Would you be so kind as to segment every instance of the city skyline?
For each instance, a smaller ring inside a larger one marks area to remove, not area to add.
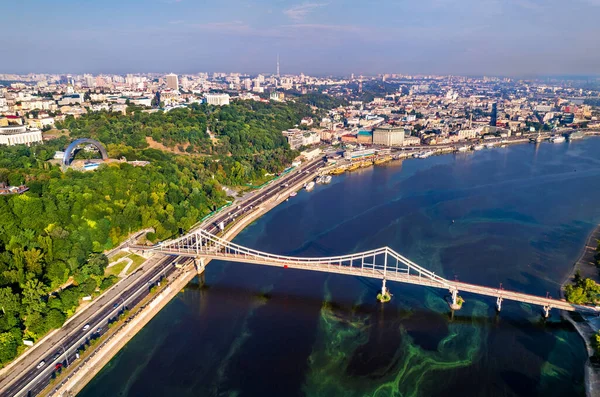
[[[1,42],[6,52],[14,54],[5,60],[1,73],[129,73],[142,71],[184,74],[206,71],[257,73],[276,73],[278,53],[281,74],[341,75],[345,74],[368,75],[388,73],[522,76],[571,75],[597,75],[600,70],[600,49],[596,38],[600,32],[594,20],[600,9],[600,0],[576,0],[567,6],[554,0],[466,1],[454,4],[446,0],[426,0],[422,2],[392,4],[386,1],[364,3],[335,1],[295,2],[268,1],[260,4],[251,1],[231,0],[226,7],[214,4],[200,5],[190,0],[129,1],[122,4],[112,0],[99,4],[79,4],[73,1],[61,1],[50,4],[37,0],[4,5],[9,17],[2,28]],[[23,18],[37,21],[25,29]]]

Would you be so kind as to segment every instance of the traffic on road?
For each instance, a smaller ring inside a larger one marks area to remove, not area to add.
[[[70,327],[65,326],[57,332],[64,333],[46,351],[41,357],[29,364],[29,368],[23,371],[11,379],[0,379],[1,395],[14,396],[35,396],[48,386],[57,373],[77,361],[80,357],[80,352],[93,340],[98,338],[107,332],[109,324],[117,319],[120,314],[136,305],[147,295],[154,284],[174,271],[179,261],[177,256],[168,256],[161,259],[151,268],[144,273],[142,267],[129,277],[133,280],[127,288],[120,294],[111,298],[109,302],[101,303],[102,298],[98,299],[91,304],[98,306],[90,308],[87,317],[78,318],[76,322],[80,326]],[[215,233],[268,200],[281,194],[291,186],[301,181],[324,165],[324,159],[317,159],[285,175],[261,189],[231,209],[218,214],[204,226],[207,231]]]

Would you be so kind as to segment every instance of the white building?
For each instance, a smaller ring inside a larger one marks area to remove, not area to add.
[[[421,141],[420,138],[413,136],[409,137],[405,137],[404,139],[403,146],[407,146],[420,145]]]
[[[42,142],[42,132],[38,129],[29,129],[25,126],[18,125],[20,126],[12,126],[0,127],[0,144],[10,146],[20,144],[24,144],[29,145],[38,142]]]
[[[373,144],[377,145],[392,146],[403,146],[404,138],[405,135],[404,128],[402,127],[383,126],[375,129],[373,133]]]
[[[229,105],[230,101],[230,97],[229,94],[223,93],[225,94],[205,94],[206,102],[207,104],[212,105],[218,106]]]
[[[459,139],[471,139],[476,138],[479,133],[479,131],[475,129],[465,129],[463,130],[459,130],[457,134]]]
[[[131,102],[136,105],[149,107],[151,106],[152,98],[150,97],[138,97],[140,98],[132,99],[131,98]]]
[[[317,144],[321,143],[320,142],[320,135],[314,132],[303,133],[302,144],[304,146],[309,146]]]
[[[179,85],[178,76],[175,74],[171,73],[171,74],[166,75],[166,83],[167,87],[173,90],[177,90],[179,89]]]
[[[312,160],[320,156],[322,152],[323,151],[319,148],[314,148],[316,149],[308,150],[301,152],[301,156],[302,156],[308,160]]]

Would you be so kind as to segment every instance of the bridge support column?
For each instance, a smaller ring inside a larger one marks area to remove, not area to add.
[[[449,304],[450,309],[453,310],[460,310],[464,301],[458,294],[458,290],[454,288],[450,290],[451,296],[451,301]]]
[[[545,306],[543,307],[544,313],[544,317],[547,318],[549,317],[549,313],[551,308],[549,307],[551,306]]]
[[[499,311],[500,313],[502,304],[503,299],[502,297],[497,297],[496,308],[498,313]]]
[[[381,292],[377,297],[378,300],[383,303],[391,300],[391,296],[386,286],[386,279],[384,278],[382,282],[382,287]]]
[[[194,265],[196,269],[196,270],[199,275],[203,273],[205,269],[205,259],[202,257],[198,258],[194,258]]]

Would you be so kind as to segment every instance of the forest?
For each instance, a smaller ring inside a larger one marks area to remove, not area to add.
[[[300,103],[277,104],[273,103],[236,102],[231,105],[217,108],[199,104],[166,112],[146,113],[134,108],[126,115],[104,112],[87,114],[78,119],[69,117],[58,127],[68,130],[70,135],[31,147],[22,146],[0,147],[0,181],[12,185],[27,184],[29,191],[21,195],[0,196],[0,318],[0,365],[9,362],[23,349],[23,339],[37,340],[50,330],[61,326],[77,307],[82,297],[99,293],[116,282],[115,276],[104,276],[108,260],[103,252],[119,244],[133,231],[153,226],[157,232],[150,237],[159,241],[175,236],[181,228],[185,230],[228,200],[222,185],[236,186],[252,182],[286,167],[296,155],[288,146],[280,131],[295,126],[302,117],[314,115],[308,105]],[[94,172],[62,171],[59,165],[49,162],[56,150],[62,150],[76,137],[92,137],[107,145],[110,157],[146,160],[151,163],[143,168],[120,162],[106,163]],[[183,153],[149,148],[148,137],[168,148],[184,147]]]

